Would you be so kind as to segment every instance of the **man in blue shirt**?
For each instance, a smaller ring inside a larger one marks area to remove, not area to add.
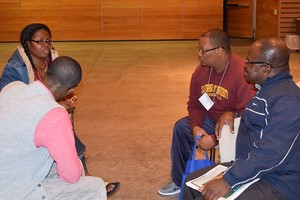
[[[232,163],[226,163],[229,167],[223,174],[221,178],[209,182],[199,189],[200,192],[187,187],[184,188],[184,199],[202,199],[215,200],[243,184],[248,183],[258,178],[259,180],[246,189],[237,199],[248,199],[283,199],[294,200],[299,199],[300,193],[300,100],[300,90],[292,79],[289,68],[289,60],[290,56],[288,47],[278,38],[264,38],[257,41],[249,48],[248,55],[245,61],[245,76],[247,80],[254,83],[259,91],[257,93],[247,106],[242,116],[236,143],[236,160]],[[225,115],[217,122],[222,124],[226,121],[232,128],[233,119],[230,115]],[[204,171],[199,170],[189,176],[186,181],[188,181],[201,175]],[[221,137],[221,130],[216,128],[217,139]]]

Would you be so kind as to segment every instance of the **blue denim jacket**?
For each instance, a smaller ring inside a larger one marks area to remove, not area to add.
[[[21,56],[17,49],[8,61],[3,71],[0,80],[1,91],[6,85],[14,81],[21,81],[27,84],[29,84],[28,72],[27,69],[26,65]]]

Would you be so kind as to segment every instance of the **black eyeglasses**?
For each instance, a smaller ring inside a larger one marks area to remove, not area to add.
[[[246,57],[245,62],[246,65],[250,64],[263,65],[267,65],[271,67],[269,68],[273,68],[273,67],[270,63],[266,62],[258,61],[249,61],[248,57],[247,59]]]
[[[207,52],[220,48],[221,48],[225,49],[222,47],[216,47],[209,49],[205,49],[198,47],[196,47],[200,53],[202,55],[203,55]]]
[[[40,45],[45,45],[46,44],[51,45],[55,42],[51,40],[30,40],[37,43]]]

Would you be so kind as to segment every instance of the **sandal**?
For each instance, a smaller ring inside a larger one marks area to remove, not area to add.
[[[120,187],[120,183],[118,182],[115,182],[111,183],[107,183],[106,186],[106,190],[110,189],[109,188],[109,186],[113,185],[114,186],[112,190],[111,191],[107,191],[107,196],[110,196],[117,191]]]

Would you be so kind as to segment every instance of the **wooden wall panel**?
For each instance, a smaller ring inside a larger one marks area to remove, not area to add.
[[[285,38],[285,35],[288,34],[295,33],[296,31],[296,19],[299,18],[300,18],[300,0],[280,0],[279,7],[279,27],[278,34],[281,39]]]
[[[296,21],[296,34],[300,35],[300,19],[299,17]]]
[[[101,1],[97,0],[63,0],[61,8],[62,12],[61,13],[61,19],[59,23],[61,23],[61,28],[59,31],[59,36],[60,36],[59,40],[102,40],[102,30],[101,5]]]
[[[252,38],[254,37],[253,28],[253,0],[230,0],[230,3],[228,0],[227,11],[227,27],[226,27],[228,35],[231,37],[242,38]]]
[[[143,39],[179,39],[183,37],[182,30],[182,0],[143,0]]]
[[[61,28],[61,23],[60,25],[61,17],[61,12],[62,12],[60,7],[61,3],[61,0],[42,1],[38,0],[22,0],[21,3],[21,12],[22,26],[19,30],[19,32],[27,25],[31,23],[43,23],[47,25],[51,30],[53,35],[53,39],[56,40],[57,38],[57,34],[56,34]]]
[[[256,38],[266,37],[270,36],[277,37],[284,39],[286,34],[295,33],[296,31],[296,18],[300,18],[300,0],[266,0],[262,1],[257,1],[257,15]]]
[[[194,39],[199,37],[201,33],[205,32],[206,30],[214,28],[218,28],[222,29],[223,27],[223,10],[222,6],[223,0],[208,1],[190,0],[183,0],[183,38],[186,39]]]
[[[142,0],[122,0],[124,1],[116,0],[102,0],[102,11],[101,9],[102,15],[102,34],[104,40],[131,40],[138,39],[138,40],[142,39]]]
[[[19,40],[21,24],[21,17],[20,12],[21,14],[20,0],[9,0],[11,1],[4,0],[0,0],[0,42],[7,41],[12,41]]]
[[[22,29],[27,25],[31,23],[43,23],[49,26],[52,31],[53,40],[60,41],[87,40],[140,40],[173,39],[197,39],[201,33],[210,28],[222,28],[223,16],[222,8],[220,7],[222,0],[198,1],[200,0],[79,0],[75,1],[69,0],[53,0],[49,1],[31,0],[12,0],[8,1],[0,0],[0,41],[4,42],[19,41],[19,35]]]
[[[278,6],[279,4],[277,0],[266,0],[260,1],[262,0],[257,0],[256,21],[256,39],[258,39],[264,37],[277,37],[278,35],[278,16],[279,10]],[[274,15],[274,10],[277,11],[277,15]]]

